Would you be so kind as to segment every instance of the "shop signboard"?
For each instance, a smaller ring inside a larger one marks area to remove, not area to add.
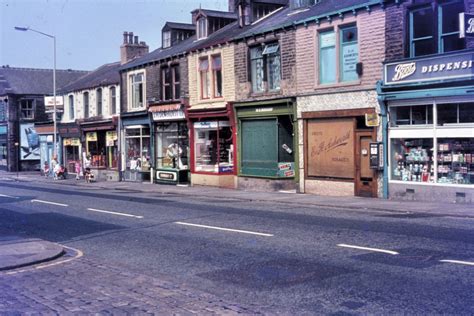
[[[433,81],[455,79],[467,79],[474,78],[474,51],[452,54],[447,54],[438,56],[422,58],[410,59],[397,62],[388,63],[384,65],[384,85],[391,85],[413,83],[419,83]]]
[[[379,121],[379,115],[376,113],[366,113],[365,116],[365,122],[367,127],[375,127],[379,126],[380,122]]]
[[[115,141],[118,139],[116,131],[107,131],[106,134],[106,145],[107,147],[111,147],[115,145]]]
[[[466,38],[464,37],[470,38],[474,38],[474,14],[469,14],[464,12],[459,14],[460,26],[460,38]]]
[[[80,140],[77,138],[65,138],[63,142],[64,146],[79,146],[80,144]]]
[[[220,127],[226,127],[230,126],[230,125],[229,121],[206,121],[202,122],[195,122],[194,124],[194,128],[201,129],[217,129],[218,125]]]
[[[90,132],[86,133],[86,141],[97,141],[97,133],[95,132]]]
[[[40,145],[39,136],[36,131],[33,123],[28,123],[24,124],[20,124],[20,160],[40,160]]]
[[[159,121],[180,120],[184,120],[185,118],[185,114],[182,108],[181,104],[173,104],[169,105],[163,105],[150,107],[150,112],[152,113],[152,117],[154,121]]]
[[[354,120],[351,118],[340,118],[342,119],[320,120],[309,120],[307,128],[308,134],[307,145],[308,143],[307,160],[307,175],[317,177],[327,177],[349,179],[353,179],[355,170],[354,157]]]

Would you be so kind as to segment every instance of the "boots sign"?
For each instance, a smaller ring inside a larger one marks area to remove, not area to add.
[[[442,80],[463,79],[469,79],[474,78],[474,53],[471,51],[460,53],[450,53],[431,57],[413,58],[397,62],[388,63],[384,65],[384,81],[385,85],[416,83]]]
[[[461,13],[459,14],[460,22],[460,38],[470,38],[468,37],[474,38],[474,14]]]

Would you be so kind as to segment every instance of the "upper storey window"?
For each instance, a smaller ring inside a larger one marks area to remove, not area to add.
[[[272,91],[280,89],[281,74],[280,59],[280,48],[278,43],[272,43],[262,46],[254,47],[250,49],[250,68],[252,87],[253,92],[261,92],[265,91],[265,87]]]
[[[465,40],[459,38],[459,32],[458,19],[459,13],[464,12],[464,5],[462,1],[455,0],[441,3],[436,5],[428,4],[424,6],[413,8],[409,13],[409,25],[410,57],[413,57],[459,50],[465,48]]]
[[[140,108],[144,106],[144,86],[145,88],[144,81],[144,73],[140,72],[142,73],[136,73],[129,76],[129,100],[130,108],[134,109],[136,108]]]
[[[291,0],[291,7],[294,9],[300,8],[304,8],[315,4],[320,1],[314,0]]]

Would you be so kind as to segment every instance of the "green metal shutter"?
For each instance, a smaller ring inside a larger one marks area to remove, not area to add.
[[[278,142],[277,137],[277,119],[259,119],[255,120],[241,120],[241,174],[245,175],[266,176],[276,176],[278,169],[278,153],[277,146]]]

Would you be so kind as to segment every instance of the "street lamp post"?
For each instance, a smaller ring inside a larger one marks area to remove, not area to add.
[[[58,155],[57,154],[57,147],[56,136],[57,132],[56,103],[56,37],[52,35],[36,30],[33,29],[29,27],[22,27],[14,26],[15,30],[20,31],[31,31],[48,37],[53,39],[54,48],[53,59],[53,114],[53,126],[54,130],[53,139],[53,157]]]

